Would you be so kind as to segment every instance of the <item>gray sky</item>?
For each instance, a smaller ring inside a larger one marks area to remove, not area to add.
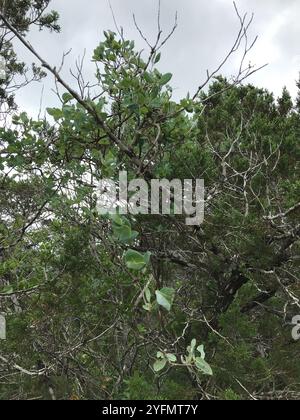
[[[238,29],[238,23],[231,0],[162,0],[162,26],[166,32],[173,26],[175,12],[178,11],[178,29],[165,48],[160,66],[161,71],[173,73],[172,84],[176,98],[185,96],[188,91],[193,93],[205,77],[206,69],[213,70],[231,47]],[[299,22],[300,14],[300,0],[236,0],[240,13],[256,13],[250,32],[251,36],[260,35],[250,58],[252,63],[259,65],[269,63],[268,67],[262,70],[250,79],[252,83],[269,89],[279,96],[283,85],[287,86],[293,95],[296,93],[295,81],[300,70]],[[52,0],[52,8],[60,13],[62,30],[61,34],[50,34],[45,31],[41,32],[35,31],[30,35],[30,40],[42,56],[52,64],[58,66],[63,53],[72,48],[72,53],[68,56],[63,73],[68,81],[72,80],[69,75],[69,68],[74,66],[74,61],[86,51],[85,73],[87,80],[93,79],[94,67],[90,60],[93,50],[102,38],[103,30],[110,29],[115,30],[112,16],[107,0]],[[133,25],[132,13],[135,13],[138,23],[150,39],[154,39],[157,28],[157,0],[111,0],[118,24],[124,28],[125,37],[136,40],[138,48],[146,47]],[[57,103],[56,95],[50,91],[54,83],[50,75],[48,80],[25,89],[18,96],[19,104],[31,114],[36,114],[40,102],[41,92],[44,84],[43,106],[51,106]],[[223,73],[228,76],[235,74],[239,61],[238,56],[224,68]],[[17,49],[20,56],[27,62],[31,62],[32,58],[19,43]]]

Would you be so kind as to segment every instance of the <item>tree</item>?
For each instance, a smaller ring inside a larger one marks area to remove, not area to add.
[[[293,108],[293,104],[291,96],[289,92],[286,87],[284,87],[282,92],[282,96],[279,98],[278,99],[278,110],[281,115],[287,115]]]
[[[299,114],[300,106],[300,91],[299,93],[300,87],[300,78],[299,76],[299,81],[297,82],[298,94],[296,100],[296,109],[298,112]]]
[[[4,16],[2,21],[36,57],[44,68],[53,74],[63,89],[61,106],[47,111],[52,120],[35,121],[23,112],[14,116],[13,126],[1,128],[2,193],[0,202],[1,218],[1,311],[7,314],[9,340],[3,344],[0,356],[0,398],[105,399],[234,399],[297,398],[300,371],[296,362],[297,348],[291,338],[291,328],[282,327],[299,311],[299,170],[298,115],[291,110],[288,91],[277,103],[270,92],[242,82],[254,69],[241,67],[236,78],[229,80],[219,75],[220,68],[209,74],[206,82],[196,89],[196,93],[176,103],[172,97],[171,74],[159,72],[160,50],[170,36],[163,40],[160,32],[147,57],[135,48],[134,42],[124,39],[123,33],[105,32],[103,40],[94,51],[98,92],[93,95],[87,88],[78,93],[63,80],[57,70],[44,60]],[[184,216],[140,215],[133,216],[101,215],[97,212],[96,184],[104,177],[118,180],[119,171],[127,169],[129,179],[205,179],[205,220],[198,230],[186,225]],[[241,28],[233,51],[246,39],[245,54],[249,51],[245,29],[249,24],[241,18]],[[12,370],[20,379],[12,384],[9,377]]]
[[[31,82],[40,80],[46,74],[37,66],[32,64],[32,75],[29,74],[24,62],[19,61],[13,47],[13,37],[11,32],[1,21],[0,26],[1,33],[0,40],[0,55],[2,68],[5,69],[5,76],[0,78],[0,103],[2,115],[6,114],[11,109],[15,109],[16,105],[14,101],[14,92],[21,87]],[[0,0],[0,11],[24,37],[33,25],[38,26],[40,30],[46,28],[52,31],[58,32],[60,28],[58,24],[58,15],[56,11],[46,12],[51,0]],[[17,83],[16,78],[19,80]]]

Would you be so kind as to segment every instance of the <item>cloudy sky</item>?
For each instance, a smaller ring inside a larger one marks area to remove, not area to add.
[[[160,67],[162,71],[174,73],[172,83],[176,99],[185,96],[187,92],[193,93],[204,78],[207,69],[213,70],[230,49],[234,41],[239,26],[231,0],[162,0],[161,20],[163,29],[167,32],[172,27],[176,10],[178,14],[178,29],[165,48]],[[285,84],[292,93],[296,93],[295,83],[300,70],[300,51],[299,36],[300,0],[236,0],[237,5],[241,13],[254,13],[255,17],[250,32],[251,37],[260,36],[249,58],[253,64],[261,65],[268,63],[268,67],[262,70],[249,80],[256,85],[266,87],[278,95]],[[72,48],[64,67],[64,75],[70,81],[69,69],[74,67],[74,61],[86,51],[85,76],[88,80],[93,78],[94,67],[90,59],[93,50],[102,38],[103,30],[110,29],[114,30],[114,23],[108,0],[52,0],[52,8],[60,13],[62,30],[61,35],[35,31],[30,36],[30,41],[44,58],[54,65],[59,66],[62,54]],[[125,37],[136,40],[138,48],[146,48],[134,26],[132,16],[134,12],[138,23],[150,40],[154,39],[157,29],[157,0],[110,0],[118,24],[124,28]],[[32,85],[19,94],[18,101],[29,113],[36,114],[43,89],[43,106],[55,105],[57,100],[51,89],[53,82],[50,76],[43,84]],[[237,55],[224,69],[223,73],[228,76],[235,74],[239,60]],[[32,57],[21,45],[17,45],[18,55],[30,64]]]

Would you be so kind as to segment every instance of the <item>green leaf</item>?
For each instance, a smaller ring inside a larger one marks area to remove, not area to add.
[[[202,372],[205,375],[213,376],[213,372],[210,366],[204,359],[197,357],[195,360],[195,364],[198,370]]]
[[[64,103],[65,104],[72,100],[73,98],[73,96],[69,93],[67,92],[62,95],[62,99]]]
[[[151,256],[151,252],[146,252],[144,255],[145,264],[148,265],[150,261]]]
[[[156,64],[160,61],[161,57],[161,53],[159,53],[155,56],[154,63],[155,64]]]
[[[159,371],[163,370],[167,363],[167,360],[165,359],[160,359],[162,360],[158,360],[154,363],[153,368],[155,372],[161,372]]]
[[[60,120],[58,119],[62,118],[62,114],[63,115],[61,110],[57,108],[47,108],[47,113],[55,119],[55,121]]]
[[[197,351],[201,354],[201,357],[204,361],[205,357],[205,354],[204,347],[205,346],[201,345],[197,347]]]
[[[120,226],[122,226],[124,222],[122,218],[121,218],[119,214],[114,214],[110,215],[111,220],[117,225]]]
[[[175,290],[172,288],[164,288],[155,292],[156,294],[157,303],[168,311],[170,311],[174,300],[175,294]]]
[[[168,353],[167,352],[166,356],[169,361],[170,362],[171,362],[175,363],[177,360],[177,359],[176,355]]]
[[[147,302],[151,302],[151,292],[149,288],[148,287],[145,291],[145,297],[147,301]]]
[[[152,304],[150,303],[145,304],[143,305],[143,309],[147,311],[147,312],[151,312],[152,308]]]
[[[146,82],[150,84],[153,83],[153,79],[150,73],[146,72],[144,74],[144,78]]]
[[[190,353],[194,353],[195,348],[197,343],[196,340],[197,339],[193,339],[191,342],[190,351]]]
[[[121,242],[126,242],[130,241],[132,236],[132,232],[130,227],[126,225],[122,226],[117,226],[113,227],[114,234],[117,239]]]
[[[166,73],[168,74],[163,75],[161,78],[159,83],[162,85],[166,85],[172,78],[174,76],[170,73]]]
[[[19,117],[22,122],[26,124],[26,122],[27,124],[29,120],[27,114],[24,112],[22,112]]]
[[[155,98],[155,99],[151,101],[150,106],[153,108],[160,108],[162,105],[162,98],[159,97]]]
[[[124,257],[128,268],[134,270],[141,270],[146,267],[146,266],[149,262],[151,254],[150,253],[142,254],[136,251],[132,250],[128,250],[125,255]]]
[[[104,57],[105,47],[103,43],[101,43],[94,51],[93,60],[95,61],[99,61],[103,60]]]
[[[132,241],[138,237],[139,236],[139,232],[135,231],[131,231],[131,236],[130,240]]]

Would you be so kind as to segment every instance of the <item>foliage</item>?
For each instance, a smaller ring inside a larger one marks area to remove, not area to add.
[[[286,89],[277,102],[269,91],[247,84],[238,84],[219,76],[214,78],[206,90],[177,102],[172,98],[171,75],[159,72],[160,51],[153,49],[148,60],[135,48],[134,42],[121,39],[114,32],[105,32],[103,41],[94,51],[98,93],[93,101],[90,93],[79,99],[70,88],[63,94],[61,107],[48,109],[49,119],[36,121],[23,112],[15,114],[12,127],[1,127],[0,266],[0,310],[7,315],[8,341],[1,342],[0,363],[0,399],[176,399],[209,398],[235,400],[247,398],[290,397],[296,393],[300,378],[298,345],[292,342],[288,322],[299,309],[299,167],[300,157],[299,138],[300,116]],[[206,179],[206,203],[204,223],[197,229],[186,225],[182,216],[138,215],[125,217],[101,215],[97,212],[97,182],[107,176],[117,181],[119,170],[128,170],[129,178]],[[24,13],[9,17],[20,32],[26,32],[28,27]],[[39,24],[56,30],[56,13],[40,19]],[[48,2],[33,2],[40,7]]]
[[[32,63],[31,74],[29,73],[25,63],[19,60],[13,46],[13,36],[0,19],[0,26],[1,32],[0,39],[1,43],[0,52],[0,56],[1,64],[5,65],[6,75],[5,79],[0,78],[0,100],[1,112],[9,112],[11,108],[16,109],[16,105],[14,99],[14,94],[19,87],[23,87],[32,81],[38,81],[46,75],[42,68]],[[59,16],[57,12],[53,11],[47,12],[51,0],[0,0],[0,13],[21,33],[25,36],[33,26],[37,26],[39,30],[46,29],[57,32],[61,29],[58,23]]]

